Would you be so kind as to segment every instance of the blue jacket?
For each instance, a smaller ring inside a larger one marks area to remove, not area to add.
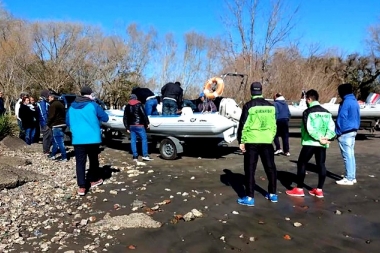
[[[109,116],[104,111],[97,103],[89,98],[85,97],[78,96],[74,102],[71,105],[66,116],[66,123],[70,128],[72,135],[72,144],[75,145],[92,144],[96,144],[101,143],[101,121],[106,123],[109,119]]]
[[[274,104],[276,109],[276,120],[287,119],[289,119],[291,115],[290,112],[289,108],[285,100],[275,100]]]
[[[48,118],[48,114],[49,104],[44,98],[37,103],[39,115],[39,123],[42,128],[44,128],[47,124]]]
[[[356,131],[359,129],[360,125],[360,108],[358,102],[353,94],[348,94],[343,97],[343,101],[339,107],[338,114],[336,121],[336,133],[338,136],[349,132]]]

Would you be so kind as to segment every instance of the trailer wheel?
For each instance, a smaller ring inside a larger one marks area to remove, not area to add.
[[[177,149],[175,144],[171,139],[165,138],[167,139],[163,139],[160,143],[159,149],[161,157],[166,160],[173,160],[177,158]]]

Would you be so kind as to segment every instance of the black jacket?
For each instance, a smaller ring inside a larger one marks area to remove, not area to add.
[[[36,122],[38,121],[35,121],[35,113],[31,110],[29,106],[22,104],[20,106],[19,113],[19,117],[21,120],[23,129],[34,128],[36,127]]]
[[[4,101],[2,97],[0,99],[0,115],[3,115],[5,112]]]
[[[177,103],[179,108],[182,108],[183,98],[183,90],[180,86],[180,85],[170,82],[169,82],[162,87],[161,91],[162,99],[167,98],[171,98],[175,99]]]
[[[124,111],[123,122],[126,129],[129,130],[131,125],[142,125],[146,128],[150,123],[148,118],[145,113],[144,108],[140,101],[136,100],[130,100],[126,106]]]
[[[138,87],[134,89],[133,88],[132,93],[136,95],[139,101],[143,104],[145,104],[148,97],[155,96],[155,94],[148,88],[142,88]]]
[[[50,105],[49,108],[48,113],[48,117],[47,126],[50,128],[57,126],[66,126],[66,115],[65,108],[62,102],[61,102],[57,100],[53,100]]]

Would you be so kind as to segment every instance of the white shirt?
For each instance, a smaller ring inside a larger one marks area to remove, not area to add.
[[[18,118],[16,119],[22,120],[19,118],[19,114],[20,104],[22,100],[23,99],[19,99],[16,103],[15,108],[15,116]]]

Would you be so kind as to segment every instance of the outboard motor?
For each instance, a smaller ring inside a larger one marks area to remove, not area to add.
[[[220,103],[219,110],[219,114],[223,116],[236,122],[238,122],[240,119],[240,115],[241,117],[242,110],[238,105],[234,99],[228,98],[223,98]]]

